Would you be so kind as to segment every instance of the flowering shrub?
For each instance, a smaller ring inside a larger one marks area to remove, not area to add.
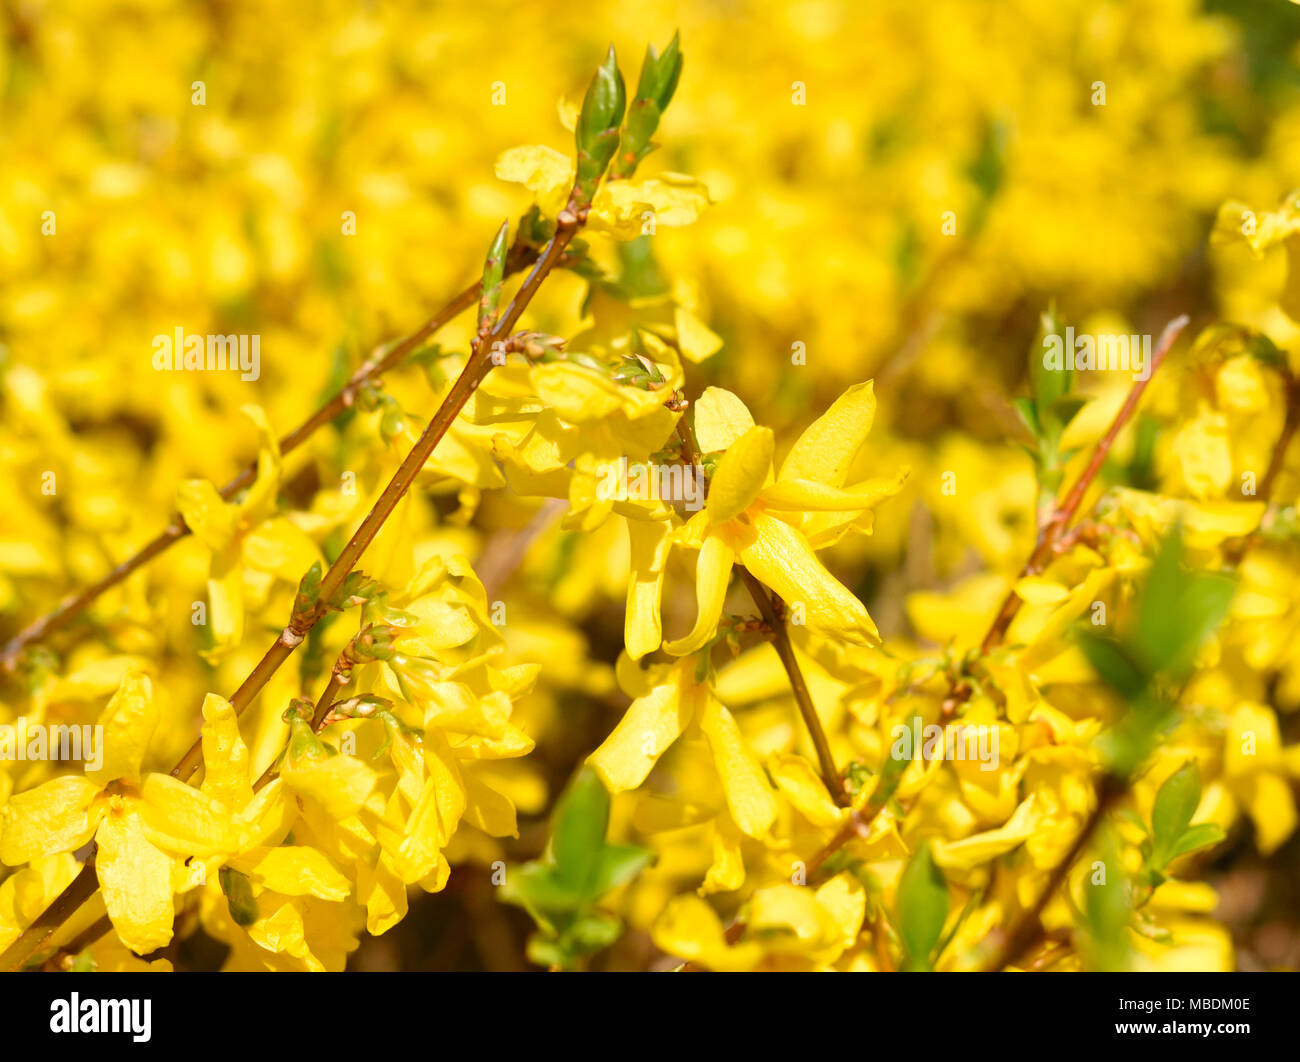
[[[9,12],[5,135],[22,166],[1,177],[0,255],[19,280],[3,298],[0,555],[0,968],[333,970],[373,960],[418,905],[458,902],[520,949],[481,944],[479,965],[729,970],[1232,969],[1248,953],[1216,908],[1223,866],[1293,866],[1299,706],[1296,327],[1300,322],[1300,201],[1273,183],[1296,112],[1280,104],[1277,132],[1231,116],[1252,97],[1233,67],[1235,24],[1178,2],[1122,7],[1069,0],[1045,23],[1029,2],[985,21],[961,5],[808,5],[766,49],[773,68],[818,72],[746,89],[683,56],[724,49],[732,27],[707,21],[647,50],[633,81],[610,46],[580,98],[559,97],[570,146],[519,145],[543,112],[508,101],[557,76],[526,48],[490,82],[512,143],[486,160],[458,75],[412,90],[416,74],[499,33],[489,16],[452,31],[404,11],[311,20],[273,3],[266,27],[149,13],[150,49],[92,4],[78,25],[36,4]],[[863,93],[853,49],[822,49],[830,37],[895,41],[902,50]],[[411,304],[446,299],[475,259],[482,275],[413,332],[362,355],[362,341],[407,327]],[[986,59],[1016,50],[1020,18],[1035,18],[1048,71]],[[292,50],[240,58],[194,45],[217,33]],[[1171,275],[1211,254],[1219,303]],[[565,9],[545,31],[589,44],[590,16]],[[168,78],[168,100],[128,70],[136,64]]]

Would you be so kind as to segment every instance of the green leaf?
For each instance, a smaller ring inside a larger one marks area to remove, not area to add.
[[[1201,790],[1198,767],[1194,760],[1190,760],[1167,778],[1156,794],[1152,810],[1153,859],[1158,867],[1163,867],[1168,861],[1159,857],[1171,849],[1186,831],[1199,803]]]
[[[653,860],[653,852],[640,847],[629,845],[606,845],[602,850],[592,892],[595,897],[601,896],[630,881],[646,866]]]
[[[1058,337],[1066,363],[1070,352],[1064,350],[1064,326],[1053,304],[1040,316],[1040,325],[1029,355],[1030,376],[1034,395],[1040,415],[1045,419],[1046,413],[1056,399],[1071,392],[1073,380],[1073,371],[1068,369],[1049,369],[1044,362],[1048,349],[1047,340],[1053,336]]]
[[[482,277],[478,321],[480,328],[486,322],[495,318],[499,304],[507,251],[508,222],[503,222],[496,235],[486,257]]]
[[[565,934],[575,950],[581,953],[591,953],[607,947],[614,943],[622,933],[622,923],[618,918],[602,912],[594,911],[577,919]]]
[[[1192,826],[1186,830],[1169,852],[1167,863],[1171,863],[1175,860],[1194,851],[1220,843],[1226,836],[1222,828],[1216,823],[1207,823]]]
[[[1048,408],[1050,414],[1046,419],[1051,422],[1055,436],[1059,437],[1060,433],[1073,419],[1086,402],[1083,397],[1071,394],[1059,396],[1051,402]]]
[[[1032,435],[1036,438],[1041,434],[1036,408],[1036,403],[1032,398],[1020,397],[1012,400],[1012,404],[1020,418]]]
[[[553,866],[534,860],[508,874],[501,888],[501,899],[505,902],[523,907],[545,931],[555,932],[556,923],[582,906],[583,898],[579,892],[557,878]]]
[[[651,76],[647,78],[647,70],[643,67],[637,95],[641,98],[653,101],[660,113],[666,110],[674,95],[681,75],[684,60],[680,50],[680,31],[675,31],[674,35],[664,52],[655,62]],[[654,54],[652,48],[647,48],[647,61]]]
[[[679,34],[675,34],[662,56],[657,55],[653,46],[647,46],[634,99],[628,109],[620,145],[619,157],[610,173],[614,178],[626,178],[632,175],[640,161],[656,147],[651,140],[676,89],[683,65]]]
[[[1112,728],[1102,732],[1097,739],[1097,749],[1108,772],[1120,778],[1129,778],[1149,756],[1166,732],[1172,728],[1178,717],[1167,703],[1152,696],[1146,691],[1130,704],[1130,710],[1124,713]]]
[[[528,959],[537,965],[549,968],[558,967],[565,970],[571,967],[574,957],[559,940],[535,934],[528,939],[526,946],[526,954]]]
[[[1128,968],[1130,947],[1128,937],[1132,906],[1130,889],[1122,866],[1121,857],[1112,832],[1107,829],[1104,834],[1100,854],[1102,880],[1098,881],[1098,869],[1089,866],[1084,886],[1087,935],[1086,952],[1091,970],[1098,971],[1121,971]]]
[[[1101,679],[1127,701],[1133,701],[1140,696],[1148,684],[1148,678],[1126,652],[1123,646],[1113,639],[1099,635],[1085,628],[1080,635],[1080,643],[1084,654]]]
[[[610,798],[599,777],[592,769],[584,767],[576,776],[557,806],[551,843],[557,880],[586,897],[594,897],[596,880],[600,869],[609,817]]]
[[[912,971],[930,970],[931,953],[939,939],[948,914],[949,898],[946,883],[934,862],[928,842],[923,842],[917,849],[901,876],[898,888],[899,933],[905,952],[905,968]]]
[[[1162,544],[1154,560],[1139,604],[1137,628],[1134,636],[1135,648],[1149,673],[1166,672],[1177,678],[1190,667],[1202,643],[1218,626],[1226,614],[1235,586],[1229,577],[1215,573],[1188,574],[1182,566],[1183,547],[1181,529],[1176,527]]]
[[[575,137],[578,156],[577,165],[577,180],[588,200],[617,150],[619,142],[619,127],[623,119],[626,105],[626,90],[612,44],[604,60],[589,84],[575,129]]]

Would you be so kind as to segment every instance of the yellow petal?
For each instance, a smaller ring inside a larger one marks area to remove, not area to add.
[[[1247,702],[1237,706],[1230,717],[1224,740],[1224,771],[1229,776],[1248,774],[1256,769],[1274,767],[1279,759],[1281,747],[1279,726],[1276,716],[1271,708],[1260,704]]]
[[[768,761],[768,771],[777,787],[790,801],[799,812],[813,824],[819,826],[833,826],[839,824],[846,812],[832,801],[824,783],[817,773],[803,757],[786,754],[775,754]]]
[[[144,779],[137,808],[147,837],[152,844],[173,854],[207,856],[225,850],[230,839],[229,818],[223,809],[201,791],[169,775],[153,773]]]
[[[709,523],[715,526],[739,515],[753,503],[771,472],[774,438],[770,428],[756,426],[749,429],[730,445],[718,463],[716,471],[710,483],[706,505]]]
[[[573,166],[568,156],[542,145],[531,145],[508,149],[499,156],[495,166],[496,176],[503,180],[523,184],[534,194],[544,214],[553,217],[562,209],[573,180]]]
[[[749,836],[760,837],[766,834],[775,820],[778,808],[775,797],[758,762],[748,747],[731,713],[705,689],[700,692],[705,699],[699,722],[700,728],[708,741],[732,817],[738,827]]]
[[[1297,813],[1289,785],[1280,775],[1269,773],[1256,773],[1241,781],[1236,787],[1256,829],[1256,843],[1261,854],[1268,856],[1290,837],[1297,825]]]
[[[820,886],[815,893],[819,906],[827,913],[840,932],[842,948],[847,949],[855,943],[862,926],[866,911],[866,889],[851,871],[843,871]]]
[[[701,450],[705,454],[726,450],[734,441],[754,426],[753,418],[741,399],[733,393],[717,387],[708,387],[696,401],[694,407],[694,426],[697,440]]]
[[[92,812],[91,804],[100,788],[83,776],[69,775],[53,779],[33,789],[13,795],[6,806],[0,810],[0,861],[11,866],[18,866],[50,854],[75,851],[90,839],[102,810],[99,806]]]
[[[733,830],[725,830],[720,827],[714,830],[711,845],[713,858],[699,891],[703,895],[737,890],[744,884],[745,870],[741,850],[741,836]]]
[[[277,438],[263,409],[255,404],[245,404],[239,411],[256,426],[258,433],[258,451],[256,476],[239,507],[247,524],[257,524],[274,512],[279,486],[282,462]]]
[[[779,519],[761,513],[752,516],[753,533],[740,551],[740,560],[759,580],[778,594],[791,610],[791,623],[798,623],[801,616],[809,627],[836,635],[856,645],[878,645],[880,640],[877,629],[860,600],[830,575],[801,534]]]
[[[245,537],[243,545],[245,561],[254,569],[272,574],[283,580],[296,583],[316,561],[322,559],[320,551],[309,535],[285,517],[278,517],[263,522]]]
[[[898,477],[873,479],[845,490],[807,479],[788,478],[774,482],[762,490],[762,501],[770,508],[784,511],[835,512],[861,512],[898,493],[906,477],[905,473]]]
[[[561,417],[573,423],[606,419],[621,410],[629,399],[628,388],[621,387],[610,377],[589,366],[567,361],[533,365],[531,376],[538,397]]]
[[[212,556],[208,583],[209,619],[214,648],[208,655],[219,654],[238,645],[243,636],[244,622],[244,572],[240,548],[236,544]]]
[[[694,363],[699,363],[716,353],[723,346],[723,340],[693,314],[681,307],[677,307],[674,312],[678,346],[684,356]]]
[[[224,550],[234,538],[236,514],[211,483],[205,480],[191,480],[182,483],[176,491],[176,505],[186,524],[198,539],[214,551]]]
[[[638,181],[607,182],[601,185],[593,201],[589,222],[594,230],[609,232],[619,239],[630,240],[645,234],[647,223],[672,227],[689,225],[695,221],[711,201],[703,182],[682,175],[665,173],[661,177]]]
[[[958,841],[933,840],[932,847],[934,862],[945,869],[968,869],[985,863],[1016,848],[1033,834],[1040,818],[1035,803],[1035,797],[1031,795],[1017,807],[1010,819],[1000,828],[973,835]]]
[[[95,833],[98,847],[95,865],[108,914],[121,941],[136,954],[144,954],[166,945],[171,940],[174,915],[171,884],[172,860],[147,840],[140,817],[127,802],[114,798],[113,805]]]
[[[733,946],[726,943],[724,926],[711,906],[697,896],[685,895],[672,899],[652,929],[652,939],[662,951],[705,966],[712,970],[722,972],[751,970],[761,961],[764,952],[758,943],[745,941]]]
[[[750,901],[748,925],[757,932],[778,932],[792,934],[800,945],[812,947],[823,943],[828,920],[812,890],[785,883],[758,889]]]
[[[664,680],[633,701],[615,729],[587,760],[601,777],[607,789],[615,793],[638,787],[644,781],[659,758],[687,727],[694,709],[694,698],[683,695],[683,685],[687,680],[684,669],[692,666],[688,661],[665,672]]]
[[[250,780],[250,765],[248,752],[240,734],[237,717],[232,705],[222,697],[211,693],[206,695],[202,709],[204,722],[201,729],[204,770],[204,777],[201,787],[202,792],[232,811],[244,808],[254,798]]]
[[[670,528],[668,521],[644,520],[628,518],[626,522],[629,534],[631,571],[628,588],[625,615],[625,643],[628,656],[634,661],[658,649],[662,640],[660,605],[665,566],[671,542],[668,535]]]
[[[1069,588],[1043,576],[1028,576],[1017,581],[1014,586],[1015,592],[1026,604],[1038,606],[1056,604],[1069,597]]]
[[[275,892],[290,896],[312,895],[328,900],[341,901],[347,899],[351,892],[351,883],[326,857],[314,848],[302,846],[283,846],[251,851],[232,863],[236,868]]]
[[[366,931],[372,935],[381,935],[404,918],[408,909],[406,886],[382,861],[373,868],[363,861],[357,867],[357,900],[366,907]]]
[[[697,651],[716,633],[726,594],[735,557],[731,548],[720,535],[709,535],[705,539],[698,555],[696,570],[697,617],[692,631],[684,638],[664,643],[664,651],[675,656],[683,656]]]
[[[873,380],[850,387],[834,402],[829,410],[815,421],[802,433],[781,465],[778,480],[805,479],[836,487],[843,486],[855,458],[871,430],[876,409]]]
[[[286,759],[281,776],[286,786],[299,793],[313,799],[322,806],[328,816],[336,821],[356,813],[376,784],[376,776],[368,766],[352,756],[339,755],[319,760],[302,760]]]
[[[518,837],[516,809],[510,799],[482,781],[469,770],[462,773],[467,800],[464,816],[466,822],[494,837]]]
[[[140,671],[133,670],[127,674],[101,716],[103,761],[99,769],[85,771],[87,777],[102,786],[115,779],[138,783],[142,761],[158,721],[158,715],[150,679]]]

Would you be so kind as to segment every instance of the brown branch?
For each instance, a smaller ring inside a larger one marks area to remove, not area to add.
[[[352,405],[361,387],[395,367],[454,318],[477,302],[480,286],[477,282],[463,291],[416,330],[381,355],[374,356],[357,369],[343,388],[299,425],[279,439],[281,454],[287,454],[298,448],[318,430]],[[13,636],[0,651],[0,668],[11,672],[23,650],[66,625],[100,596],[142,568],[190,533],[182,517],[176,513],[165,530],[101,578],[65,600],[52,611]],[[507,257],[506,275],[518,272],[536,259],[538,251],[516,240]],[[254,481],[257,467],[255,460],[219,490],[220,496],[227,501]]]
[[[576,187],[565,209],[557,219],[556,232],[491,332],[477,336],[467,363],[422,434],[377,501],[319,583],[319,601],[331,601],[457,416],[492,367],[495,345],[506,338],[587,218],[589,203],[579,199]],[[88,863],[75,880],[37,920],[41,925],[39,932],[25,931],[0,958],[0,967],[15,960],[19,966],[55,928],[97,890],[94,874]],[[242,713],[324,613],[318,610],[285,628],[230,701],[237,714]],[[171,775],[187,781],[203,762],[201,738],[191,747],[172,771]],[[59,908],[60,917],[45,931],[52,908]]]
[[[1051,558],[1059,538],[1068,527],[1121,431],[1135,411],[1143,392],[1188,321],[1185,315],[1173,320],[1165,327],[1154,351],[1150,373],[1146,379],[1136,382],[1106,433],[1099,442],[1088,464],[1052,518],[1044,527],[1035,550],[1024,567],[1022,576],[1031,574]],[[887,803],[889,794],[877,793],[861,812],[855,812],[825,847],[819,851],[809,865],[810,878],[837,851],[856,837],[865,835],[875,818]],[[981,643],[981,653],[986,654],[1000,643],[1020,606],[1020,599],[1011,591]],[[972,686],[965,682],[958,682],[952,688],[941,709],[943,717],[951,716],[971,695]],[[1078,843],[1081,848],[1097,823],[1088,824]]]
[[[417,442],[318,585],[320,601],[332,600],[467,402],[493,366],[492,356],[495,345],[506,337],[583,223],[576,218],[569,222],[559,221],[556,234],[491,332],[478,336],[466,365]],[[320,612],[306,617],[300,625],[286,627],[230,701],[237,715],[242,713],[319,620]],[[188,780],[202,763],[202,739],[196,741],[171,773],[182,780]]]
[[[1095,480],[1120,433],[1133,415],[1146,388],[1188,321],[1187,315],[1183,315],[1169,322],[1163,330],[1153,355],[1150,372],[1145,379],[1136,381],[1105,434],[1098,442],[1087,465],[1054,513],[1041,530],[1036,547],[1023,567],[1019,579],[1036,574],[1046,566],[1055,554],[1059,540],[1077,514],[1084,498]],[[980,654],[985,655],[1002,642],[1022,603],[1012,586],[980,645]],[[942,716],[948,718],[971,696],[972,686],[963,681],[956,684],[942,705]]]
[[[88,860],[74,878],[55,899],[0,955],[0,970],[12,971],[20,969],[36,953],[55,931],[97,891],[98,883],[93,861]]]

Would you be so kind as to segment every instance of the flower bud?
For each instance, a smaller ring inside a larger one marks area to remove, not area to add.
[[[626,90],[612,44],[604,61],[595,74],[587,90],[575,131],[577,154],[577,183],[583,198],[589,202],[599,181],[618,148],[620,126],[626,107]]]

